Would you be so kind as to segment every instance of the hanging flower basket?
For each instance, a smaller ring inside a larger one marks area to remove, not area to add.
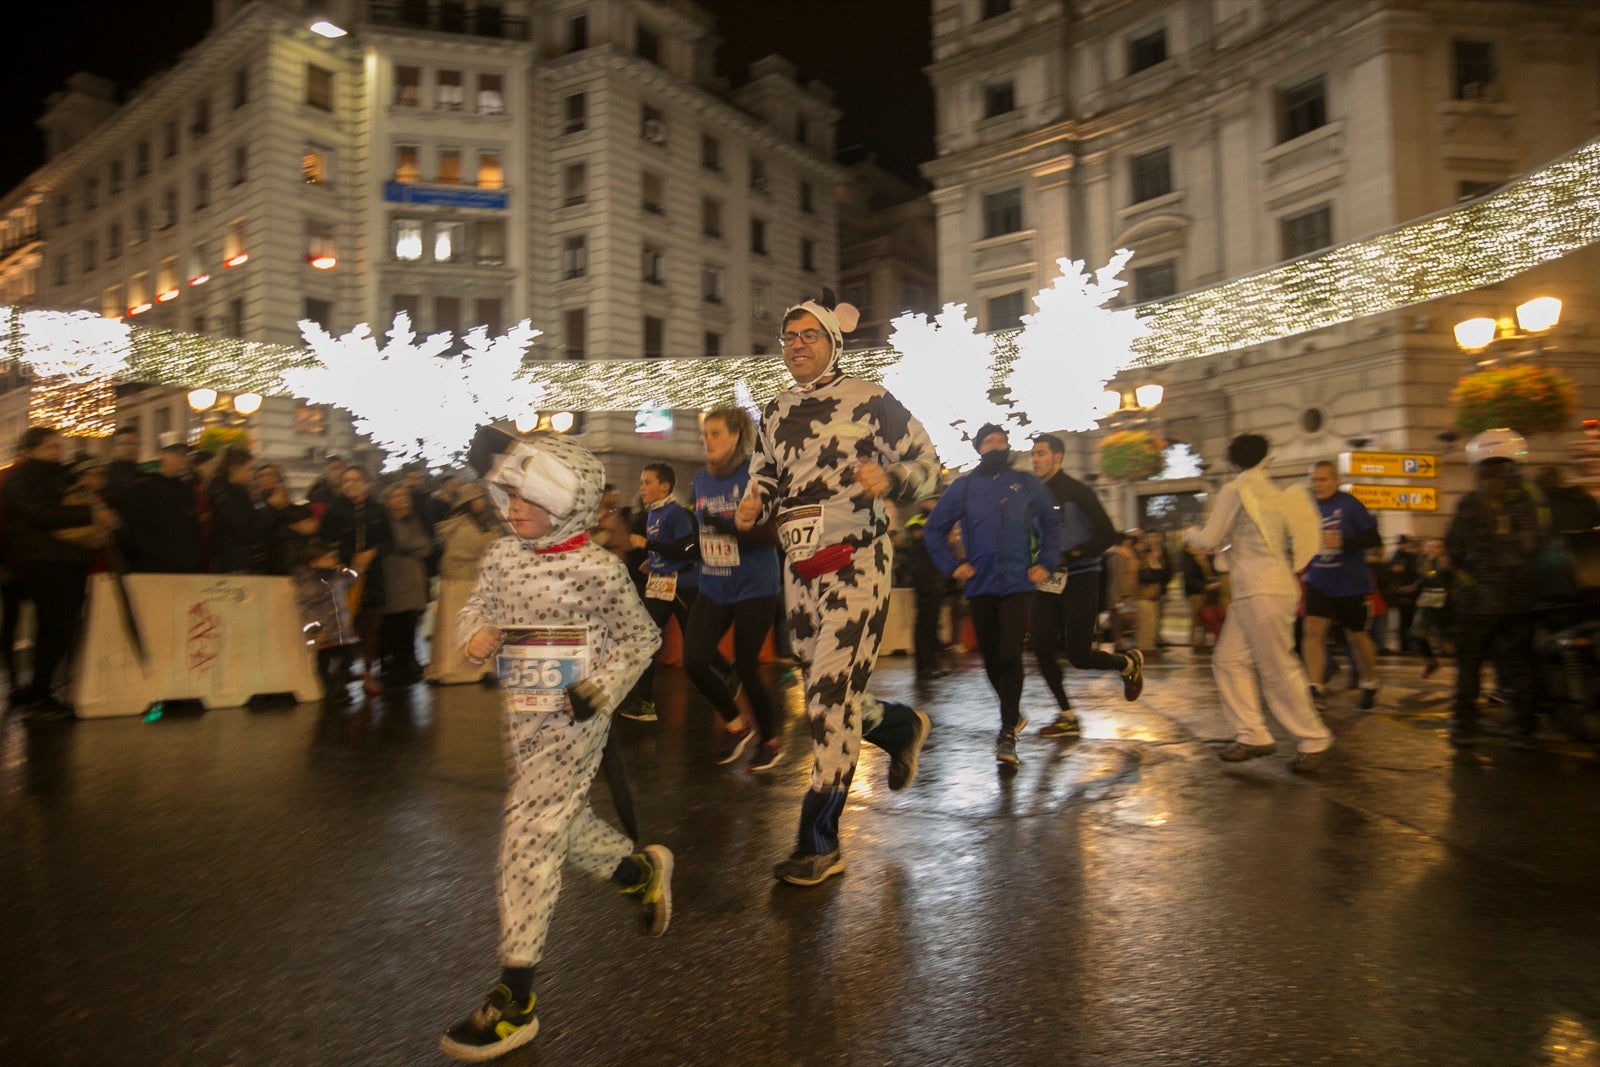
[[[1525,435],[1560,431],[1570,426],[1576,410],[1576,390],[1572,381],[1554,369],[1533,364],[1523,364],[1507,367],[1493,367],[1464,376],[1457,383],[1452,395],[1454,426],[1469,437],[1490,428],[1507,427]]]
[[[1111,433],[1101,441],[1098,452],[1100,472],[1111,480],[1132,481],[1148,479],[1161,473],[1165,466],[1164,443],[1152,432],[1141,430],[1128,430]]]
[[[227,427],[214,425],[205,427],[192,445],[197,451],[217,454],[231,447],[246,450],[250,447],[247,432],[243,427]]]

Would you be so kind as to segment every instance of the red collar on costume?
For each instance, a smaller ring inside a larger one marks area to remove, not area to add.
[[[569,539],[545,548],[536,548],[532,550],[538,554],[554,554],[569,551],[579,547],[588,541],[590,536],[588,531],[584,531]]]

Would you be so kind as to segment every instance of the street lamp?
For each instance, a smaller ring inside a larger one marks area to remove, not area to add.
[[[1153,413],[1164,399],[1164,387],[1156,383],[1149,383],[1125,390],[1112,388],[1105,391],[1096,407],[1100,419],[1115,421],[1122,425],[1135,426],[1153,421]]]
[[[1486,366],[1521,356],[1544,354],[1543,335],[1558,324],[1563,303],[1556,297],[1538,297],[1516,306],[1514,319],[1510,316],[1500,317],[1480,316],[1460,321],[1454,328],[1455,341],[1463,351],[1476,355],[1482,353],[1479,364]],[[1517,351],[1506,351],[1514,348],[1521,348]]]
[[[260,410],[264,401],[260,394],[249,392],[230,395],[208,387],[198,387],[187,392],[187,402],[191,410],[202,416],[202,421],[206,423],[226,422],[232,425],[246,426],[250,416]]]

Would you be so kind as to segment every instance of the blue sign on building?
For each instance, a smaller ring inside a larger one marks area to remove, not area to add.
[[[387,202],[405,204],[496,209],[505,209],[508,205],[508,195],[506,191],[454,186],[438,186],[390,181],[384,184],[384,197]]]

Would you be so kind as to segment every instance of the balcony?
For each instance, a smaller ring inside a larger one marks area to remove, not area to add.
[[[368,4],[365,22],[373,26],[421,30],[439,33],[491,38],[513,41],[527,41],[529,37],[528,19],[507,16],[498,10],[470,11],[461,6],[438,6],[399,2],[383,2]]]

